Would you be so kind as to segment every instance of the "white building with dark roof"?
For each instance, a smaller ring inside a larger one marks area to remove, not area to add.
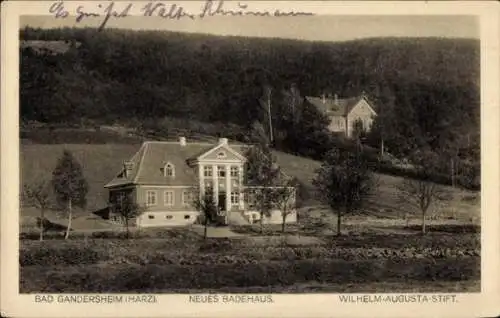
[[[313,105],[328,116],[330,120],[329,129],[330,131],[343,134],[348,137],[352,137],[352,135],[356,122],[358,122],[362,125],[362,129],[367,132],[371,129],[373,121],[377,114],[374,109],[374,107],[367,98],[363,95],[357,97],[345,98],[338,98],[336,94],[334,97],[328,97],[324,96],[318,97],[306,97],[306,101]]]
[[[260,214],[256,209],[252,196],[246,190],[253,188],[244,184],[244,176],[246,159],[244,155],[249,146],[240,144],[230,144],[226,138],[221,138],[217,144],[193,142],[187,142],[185,138],[181,137],[178,142],[172,142],[152,141],[143,143],[139,150],[126,162],[116,176],[104,186],[109,190],[109,202],[111,207],[122,196],[127,195],[132,196],[136,203],[147,207],[146,211],[135,221],[138,227],[157,226],[186,225],[194,223],[199,213],[193,206],[193,189],[198,189],[199,193],[213,192],[214,200],[223,219],[225,224],[250,224],[253,220],[260,219]],[[275,209],[263,221],[264,223],[281,224],[282,220],[280,209]],[[286,219],[286,223],[296,222],[296,213],[294,210]],[[295,207],[295,197],[292,202]]]

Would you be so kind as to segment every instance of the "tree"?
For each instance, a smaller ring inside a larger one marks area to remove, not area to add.
[[[24,203],[28,205],[36,208],[40,210],[40,219],[39,223],[40,231],[40,241],[44,240],[43,239],[44,229],[45,217],[44,213],[49,207],[51,203],[50,190],[51,192],[50,183],[45,180],[41,180],[31,184],[26,184],[23,186],[23,190],[22,194]]]
[[[328,129],[330,121],[327,116],[313,105],[304,101],[304,99],[298,95],[285,92],[282,103],[279,125],[279,129],[284,136],[281,143],[284,150],[290,153],[310,157],[316,159],[321,158],[329,148],[329,141],[331,134]]]
[[[431,181],[432,176],[434,175],[438,168],[439,158],[435,153],[428,150],[421,151],[417,151],[411,155],[411,162],[415,169],[418,177],[415,179],[405,179],[396,187],[399,191],[399,197],[405,202],[407,202],[416,207],[420,210],[422,222],[421,229],[422,234],[426,234],[426,221],[427,211],[434,202],[446,198],[446,194],[441,186]]]
[[[195,209],[201,213],[199,214],[203,217],[204,233],[204,239],[208,238],[207,237],[207,231],[208,225],[214,218],[217,213],[217,207],[212,193],[212,189],[206,189],[204,193],[200,193],[200,189],[194,188],[191,192],[193,196],[192,204]]]
[[[333,149],[327,153],[321,167],[317,170],[317,174],[312,184],[317,188],[319,194],[322,201],[337,212],[337,235],[341,235],[341,219],[342,215],[346,215],[361,207],[371,193],[375,185],[372,171],[370,170],[366,159],[357,152],[354,153],[346,150]]]
[[[273,197],[273,201],[280,210],[282,218],[282,232],[285,233],[286,220],[287,216],[294,212],[295,199],[296,195],[296,185],[293,180],[289,180],[282,186],[274,188],[274,192],[272,196]]]
[[[88,190],[88,184],[84,177],[80,163],[75,159],[70,151],[64,150],[63,154],[59,159],[55,168],[52,174],[52,184],[57,202],[61,207],[65,207],[68,217],[68,224],[65,239],[69,238],[69,233],[71,229],[72,211],[73,206],[77,206],[83,208],[86,206],[86,197]]]
[[[361,140],[365,138],[366,132],[365,128],[361,119],[357,119],[353,124],[353,128],[352,135],[356,142],[358,148],[359,147],[361,146]]]
[[[269,139],[265,130],[262,124],[258,121],[254,121],[251,126],[250,129],[248,136],[248,141],[252,143],[265,144],[269,143]]]
[[[267,145],[259,144],[248,149],[246,153],[247,162],[246,167],[246,183],[249,187],[244,188],[248,197],[252,196],[260,215],[260,224],[261,232],[263,232],[263,222],[264,216],[269,216],[272,209],[275,206],[276,198],[275,186],[279,184],[281,173],[279,166],[277,165],[270,149]]]
[[[126,195],[118,197],[116,202],[114,205],[114,212],[118,214],[126,228],[126,238],[128,239],[130,235],[130,230],[129,223],[130,225],[130,220],[139,216],[146,210],[146,207],[140,205],[136,203],[130,195],[131,194],[126,194]]]

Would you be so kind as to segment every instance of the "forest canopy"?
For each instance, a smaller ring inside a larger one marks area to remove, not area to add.
[[[467,136],[467,153],[479,161],[479,72],[480,68],[479,41],[471,39],[419,38],[376,38],[339,42],[314,42],[293,40],[233,37],[153,31],[137,31],[108,29],[102,32],[88,28],[36,29],[27,27],[20,31],[21,41],[56,41],[68,49],[52,54],[25,43],[20,48],[20,96],[21,120],[51,123],[77,123],[84,119],[102,122],[148,122],[166,117],[198,122],[218,122],[250,129],[257,122],[268,127],[266,97],[271,105],[271,113],[277,137],[288,151],[319,158],[330,147],[324,142],[328,121],[308,105],[302,105],[305,96],[318,96],[325,93],[347,98],[365,93],[379,114],[367,142],[376,145],[383,133],[389,150],[403,154],[408,147],[429,147],[437,151],[445,145],[456,144],[459,136]]]

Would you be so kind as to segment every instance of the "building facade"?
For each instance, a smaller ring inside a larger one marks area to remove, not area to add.
[[[346,98],[339,98],[335,95],[332,97],[327,97],[324,95],[320,97],[306,97],[306,101],[313,105],[328,116],[330,123],[328,127],[330,131],[337,133],[341,133],[349,138],[352,137],[356,125],[358,124],[362,130],[366,132],[370,131],[374,120],[377,115],[372,104],[370,102],[364,95],[358,97]]]
[[[222,137],[217,144],[201,143],[187,143],[185,138],[181,137],[178,142],[145,142],[134,156],[123,164],[123,168],[112,181],[105,185],[109,192],[109,200],[110,206],[115,206],[121,197],[128,195],[138,204],[145,207],[145,212],[135,220],[137,227],[186,225],[194,223],[199,214],[193,202],[204,193],[212,195],[218,210],[218,214],[225,224],[249,224],[259,219],[260,213],[256,209],[251,187],[247,187],[244,183],[244,176],[246,159],[244,155],[248,145],[229,145],[228,140]],[[281,211],[277,208],[272,210],[270,215],[264,218],[263,223],[282,223]],[[294,209],[286,218],[285,222],[296,222],[296,213]]]

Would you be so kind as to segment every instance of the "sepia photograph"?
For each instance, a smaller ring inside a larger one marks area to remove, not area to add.
[[[482,220],[482,141],[482,54],[481,24],[478,15],[451,15],[317,14],[306,6],[298,8],[263,9],[245,2],[207,0],[188,4],[168,2],[83,2],[78,5],[63,1],[46,2],[43,13],[18,16],[18,125],[19,131],[18,294],[35,296],[35,302],[82,303],[128,302],[136,304],[159,303],[156,295],[187,294],[189,303],[273,303],[273,295],[340,294],[341,303],[368,302],[356,295],[381,294],[369,302],[423,302],[416,293],[440,293],[427,300],[433,303],[453,303],[457,294],[482,292]]]
[[[306,40],[313,28],[298,39],[284,37],[272,38],[252,36],[253,27],[244,36],[144,30],[142,22],[125,28],[99,29],[88,27],[47,27],[54,18],[22,16],[20,34],[20,161],[22,190],[20,216],[20,292],[279,292],[283,293],[416,291],[469,292],[480,291],[480,133],[478,21],[471,17],[356,17],[340,18],[347,25],[370,20],[380,26],[409,28],[407,36],[357,37],[366,27],[344,32],[344,40]],[[426,27],[436,36],[420,36],[411,32],[413,22],[463,26],[459,29]],[[309,17],[320,22],[337,21],[338,17]],[[275,22],[277,36],[288,25]],[[249,18],[249,24],[257,24],[261,18]],[[219,24],[232,23],[226,16]]]

